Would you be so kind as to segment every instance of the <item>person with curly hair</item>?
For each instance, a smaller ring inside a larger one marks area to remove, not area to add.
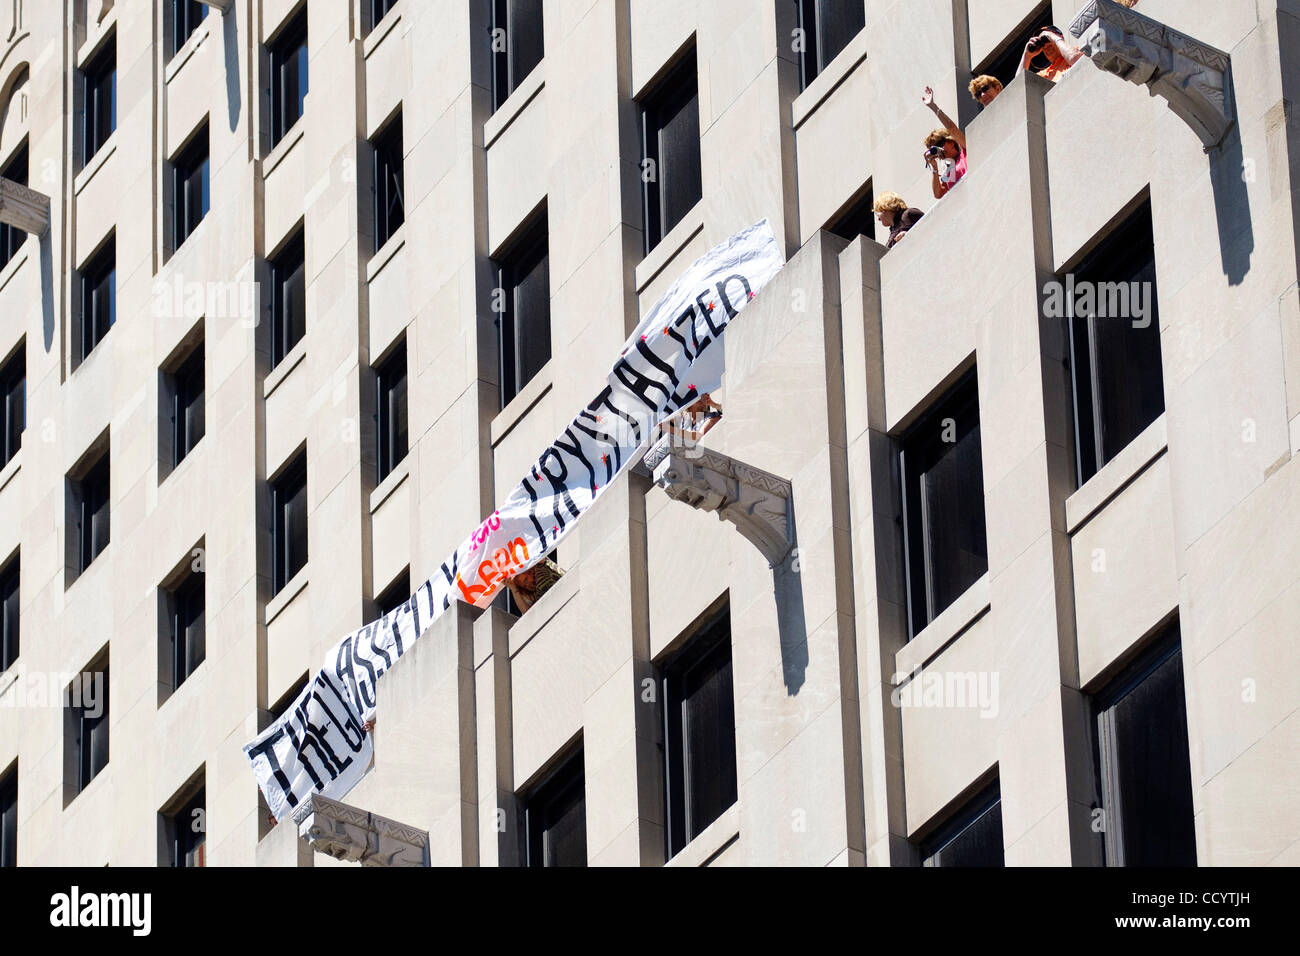
[[[999,79],[990,75],[980,75],[971,80],[968,88],[971,95],[981,106],[987,107],[1003,89],[1003,85]]]
[[[934,113],[943,126],[932,131],[925,139],[924,159],[932,174],[932,191],[935,199],[940,199],[963,178],[967,171],[966,139],[962,131],[935,102],[932,88],[928,86],[923,90],[922,103]]]
[[[874,201],[873,210],[882,226],[890,231],[885,248],[892,248],[924,214],[920,209],[908,206],[900,195],[891,191],[882,192]]]

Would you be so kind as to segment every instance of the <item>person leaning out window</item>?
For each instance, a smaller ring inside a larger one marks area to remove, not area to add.
[[[940,199],[963,178],[967,171],[966,139],[962,131],[935,102],[932,88],[928,86],[923,90],[922,101],[936,116],[944,126],[933,131],[926,137],[924,159],[932,174],[932,191],[935,198]]]
[[[986,107],[998,96],[1003,89],[1003,84],[996,77],[989,75],[980,75],[971,81],[968,88],[971,95],[981,106]]]
[[[889,236],[885,248],[892,248],[924,214],[920,209],[908,206],[900,195],[890,190],[880,194],[873,203],[873,210],[882,226],[889,230]]]

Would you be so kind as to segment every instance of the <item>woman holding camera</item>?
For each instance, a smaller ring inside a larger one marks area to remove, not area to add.
[[[963,132],[935,103],[932,87],[926,86],[923,92],[922,101],[936,116],[944,127],[933,131],[926,137],[924,158],[932,174],[932,191],[935,198],[940,199],[963,178],[967,171],[966,139]],[[944,165],[940,168],[941,160]]]

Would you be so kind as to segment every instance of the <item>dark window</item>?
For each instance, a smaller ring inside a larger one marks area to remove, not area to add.
[[[1103,811],[1106,863],[1111,866],[1195,866],[1197,861],[1181,647],[1176,623],[1152,648],[1095,700],[1100,801]]]
[[[281,140],[302,115],[308,87],[307,13],[305,5],[303,9],[269,46],[271,79],[271,142],[273,146]]]
[[[643,103],[642,116],[643,159],[642,166],[645,248],[647,254],[702,198],[698,93],[695,53],[693,49],[671,72]]]
[[[272,366],[277,365],[305,334],[305,296],[304,241],[300,231],[285,246],[271,263],[272,312]]]
[[[25,341],[0,371],[0,409],[3,413],[3,420],[0,424],[0,466],[7,464],[21,449],[22,434],[25,429]]]
[[[1004,867],[1003,835],[999,786],[995,783],[966,805],[952,821],[923,843],[921,849],[922,865],[929,867]]]
[[[179,248],[204,218],[210,207],[210,188],[208,127],[205,123],[189,145],[179,154],[173,164],[173,248]]]
[[[1083,484],[1164,411],[1164,401],[1155,262],[1150,203],[1144,204],[1073,271],[1073,297],[1068,275],[1058,278],[1067,291],[1065,306],[1070,328],[1071,360],[1075,414],[1075,444],[1079,484]]]
[[[401,117],[399,113],[375,139],[373,145],[373,173],[375,249],[380,249],[404,222],[403,135]]]
[[[373,30],[396,4],[397,0],[367,0],[369,29]]]
[[[875,222],[873,189],[869,186],[864,194],[847,208],[828,228],[833,234],[852,241],[861,235],[874,239]]]
[[[668,857],[675,855],[737,800],[737,776],[731,640],[729,611],[724,611],[714,621],[697,634],[663,670],[662,680],[665,723]]]
[[[173,590],[167,593],[168,631],[170,650],[172,690],[178,688],[205,659],[205,576],[203,572],[192,572]]]
[[[115,278],[115,238],[111,238],[102,250],[94,255],[82,270],[80,277],[81,308],[80,325],[80,360],[84,360],[104,337],[115,322],[116,285]]]
[[[83,88],[83,122],[82,126],[83,166],[88,163],[104,144],[116,127],[116,65],[115,37],[106,42],[105,49],[95,56],[82,72]]]
[[[16,226],[0,223],[0,269],[11,261],[28,235]],[[28,185],[29,169],[27,146],[25,142],[17,151],[9,163],[0,173],[0,177],[17,183],[24,186]]]
[[[524,804],[527,862],[528,867],[581,867],[587,865],[584,764],[582,750],[570,757],[526,798]]]
[[[17,804],[18,790],[17,769],[15,764],[14,769],[0,780],[0,867],[17,867]]]
[[[865,25],[864,5],[862,0],[796,0],[801,42],[800,60],[801,68],[801,89],[806,88]]]
[[[109,672],[106,661],[101,667],[89,669],[78,676],[69,689],[69,704],[71,712],[76,762],[76,792],[80,793],[107,764],[109,759]]]
[[[205,434],[205,396],[204,347],[201,342],[173,375],[173,399],[171,411],[173,467],[179,464],[193,449]]]
[[[497,262],[499,307],[498,319],[499,369],[501,385],[501,403],[502,409],[551,358],[547,220],[543,217]]]
[[[909,601],[909,633],[913,637],[987,571],[987,558],[977,384],[976,376],[972,371],[903,437],[900,457],[905,560]]]
[[[1022,27],[991,57],[972,72],[972,78],[981,75],[990,75],[1001,81],[1004,86],[1009,85],[1016,76],[1021,66],[1026,45],[1043,27],[1051,24],[1051,1],[1045,0],[1024,23]]]
[[[402,572],[376,600],[377,609],[380,617],[385,616],[409,600],[411,594],[408,568]]]
[[[288,467],[283,474],[272,483],[273,515],[273,593],[278,593],[307,562],[307,480],[306,457],[304,453]]]
[[[197,0],[171,0],[171,35],[172,43],[171,54],[173,55],[181,48],[207,15],[207,6]]]
[[[16,558],[0,572],[0,672],[5,671],[15,663],[20,653],[19,635],[20,615],[19,595],[20,575],[20,561]]]
[[[377,392],[377,441],[378,481],[382,481],[406,456],[408,449],[407,388],[407,368],[406,345],[404,340],[376,370]]]
[[[492,0],[492,19],[490,34],[493,68],[493,109],[497,109],[542,60],[544,53],[542,0]]]
[[[174,867],[205,867],[205,846],[206,824],[205,789],[201,788],[183,807],[166,820],[169,849],[169,866]]]
[[[109,502],[110,480],[109,456],[106,451],[98,462],[79,480],[73,484],[77,539],[78,573],[83,573],[109,543],[109,527],[110,509]]]

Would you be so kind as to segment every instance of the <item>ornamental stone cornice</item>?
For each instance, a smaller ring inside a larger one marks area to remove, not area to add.
[[[313,794],[293,812],[293,821],[298,824],[299,835],[316,851],[342,861],[359,862],[364,866],[397,867],[414,867],[429,866],[429,839],[426,831],[317,794]]]
[[[715,512],[720,519],[732,523],[743,536],[756,546],[774,569],[781,564],[793,548],[792,484],[787,480],[702,446],[685,446],[665,436],[646,453],[642,463],[653,479],[671,498],[701,510]]]
[[[1095,67],[1138,85],[1145,85],[1153,96],[1163,96],[1172,111],[1184,120],[1200,138],[1207,152],[1223,143],[1236,118],[1231,93],[1230,55],[1111,0],[1091,0],[1072,21],[1069,31]]]

